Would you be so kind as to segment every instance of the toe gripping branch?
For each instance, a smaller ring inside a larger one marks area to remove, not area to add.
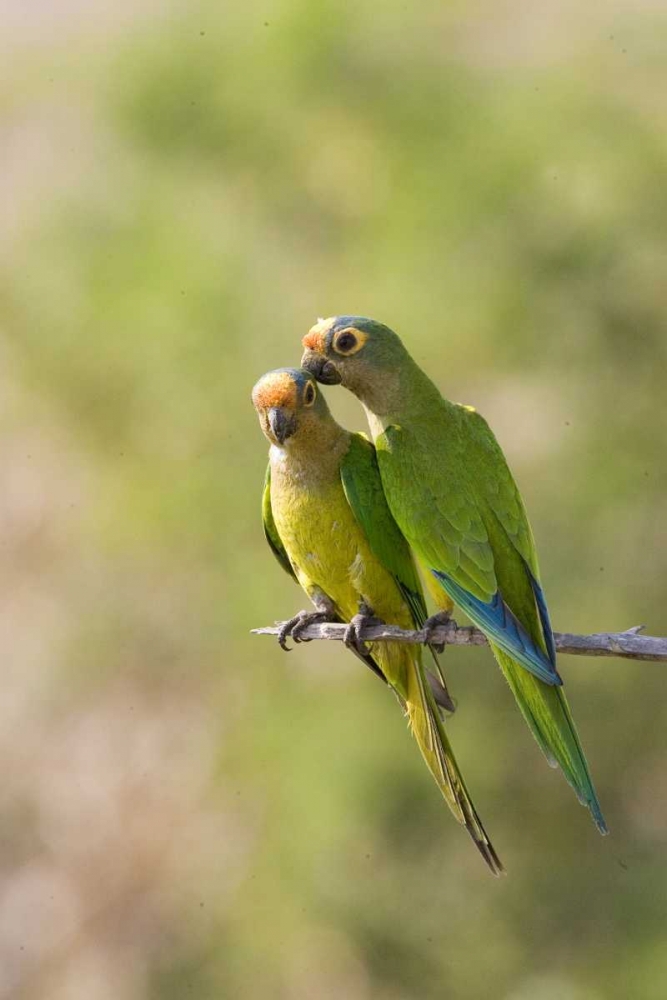
[[[591,657],[610,657],[652,662],[667,663],[667,637],[642,635],[643,626],[637,626],[618,632],[604,632],[581,635],[563,632],[554,632],[555,646],[557,653]],[[294,637],[296,641],[309,641],[314,638],[339,641],[345,638],[349,629],[332,614],[321,612],[303,612],[289,621],[251,630],[255,634],[277,636],[283,649],[287,638],[301,622],[303,631],[311,624],[319,625],[321,632],[305,638],[300,638],[298,626]],[[354,623],[356,629],[380,623],[372,642],[399,642],[411,644],[430,643],[428,632],[407,630],[380,622],[369,616],[362,623],[356,615]],[[448,623],[446,644],[461,646],[483,646],[489,643],[485,633],[473,626],[459,626],[451,619]],[[425,626],[437,624],[441,629],[445,620],[437,615],[426,621]]]
[[[361,631],[366,627],[373,625],[381,625],[385,624],[381,620],[374,616],[372,609],[366,604],[362,602],[359,607],[359,613],[352,618],[346,628],[343,640],[346,647],[364,657],[368,656],[369,651],[367,646],[361,637]]]
[[[444,653],[445,643],[433,641],[431,637],[438,628],[448,625],[452,622],[452,616],[450,611],[441,611],[427,618],[423,623],[422,630],[426,637],[428,644],[439,654]]]
[[[302,610],[295,616],[281,625],[277,635],[277,640],[280,647],[286,652],[291,651],[291,647],[287,646],[287,640],[290,636],[295,643],[308,642],[313,641],[309,638],[302,638],[302,633],[308,626],[325,622],[330,621],[330,616],[327,612],[323,612]]]

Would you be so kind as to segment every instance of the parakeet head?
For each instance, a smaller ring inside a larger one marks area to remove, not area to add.
[[[254,387],[252,393],[252,402],[258,414],[262,431],[271,443],[280,447],[290,446],[293,441],[314,436],[314,432],[326,421],[333,423],[330,412],[313,375],[302,369],[284,368],[271,371],[261,377]]]
[[[341,316],[317,321],[303,340],[305,350],[302,360],[302,366],[323,384],[341,384],[363,398],[367,387],[379,379],[385,379],[393,372],[397,372],[408,356],[399,338],[391,329],[372,319],[355,316]]]

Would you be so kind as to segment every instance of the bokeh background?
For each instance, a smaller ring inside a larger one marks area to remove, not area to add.
[[[255,1000],[475,1000],[491,996],[513,1000],[663,1000],[667,975],[667,676],[664,665],[563,657],[561,667],[613,835],[602,841],[561,777],[546,768],[487,650],[450,649],[447,674],[460,707],[449,729],[476,801],[510,874],[494,881],[436,793],[392,696],[351,657],[330,643],[302,647],[288,656],[248,630],[298,611],[304,601],[265,548],[258,512],[267,450],[249,401],[251,385],[267,369],[299,361],[300,339],[318,315],[361,312],[391,324],[451,398],[475,404],[491,422],[513,465],[532,517],[555,628],[597,632],[644,623],[652,634],[667,634],[667,251],[667,10],[658,0],[529,4],[523,0],[405,3],[252,0],[244,4],[3,0],[0,37],[0,546],[2,680],[0,688],[0,999],[5,1000]],[[361,410],[340,390],[329,391],[334,410],[350,427],[363,427]]]

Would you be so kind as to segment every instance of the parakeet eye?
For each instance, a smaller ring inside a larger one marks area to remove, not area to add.
[[[333,346],[334,350],[339,354],[346,356],[353,355],[362,348],[366,340],[366,336],[352,330],[348,329],[338,333],[334,339]]]
[[[313,405],[316,397],[316,391],[314,386],[312,382],[308,382],[304,394],[303,400],[305,406],[309,407]]]

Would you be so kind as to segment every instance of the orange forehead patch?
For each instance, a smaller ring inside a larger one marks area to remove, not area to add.
[[[332,326],[335,321],[335,316],[327,319],[319,319],[304,338],[302,342],[303,346],[315,352],[324,353],[326,345],[325,346],[326,337]]]
[[[275,372],[263,377],[257,384],[253,392],[253,404],[260,409],[270,409],[274,407],[283,407],[295,409],[297,404],[297,387],[291,376],[285,372]]]

